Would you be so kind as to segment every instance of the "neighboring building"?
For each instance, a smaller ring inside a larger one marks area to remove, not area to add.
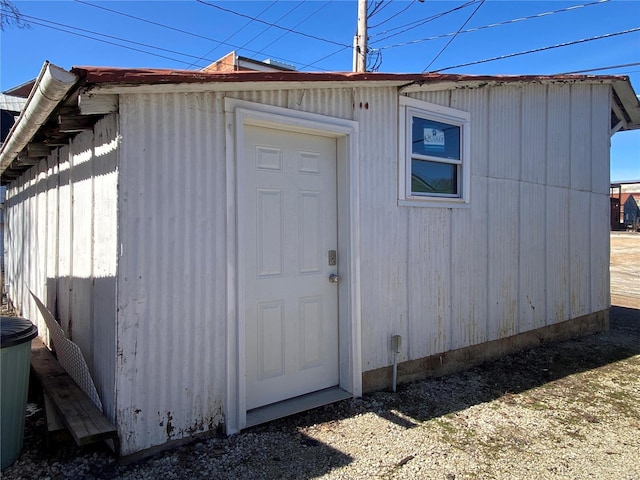
[[[124,455],[178,442],[223,426],[227,433],[299,410],[391,385],[394,335],[402,336],[398,377],[403,382],[462,368],[544,341],[604,330],[609,326],[609,141],[615,131],[640,128],[640,106],[627,76],[482,76],[435,74],[327,73],[246,71],[217,73],[84,67],[68,72],[46,63],[20,121],[0,152],[1,180],[7,185],[8,275],[12,301],[47,334],[27,287],[42,298],[86,357],[108,417],[117,425]]]
[[[228,54],[200,70],[209,73],[220,73],[244,71],[262,71],[266,72],[293,71],[294,67],[291,65],[269,59],[262,61],[258,61],[247,57],[239,56],[234,50]]]
[[[640,222],[640,216],[638,213],[638,202],[640,199],[640,181],[626,181],[624,182],[613,182],[610,186],[612,230],[619,230],[631,228],[638,229],[637,223]]]
[[[3,143],[9,132],[13,126],[18,116],[26,103],[26,98],[1,93],[0,96],[0,143]],[[0,270],[4,273],[4,201],[6,188],[3,185],[0,189]],[[0,288],[4,290],[4,276],[2,276],[3,282]]]
[[[631,193],[629,194],[623,194],[623,198],[626,196],[622,205],[623,214],[624,216],[623,221],[625,226],[634,230],[637,230],[640,225],[640,193]]]
[[[0,94],[0,141],[4,142],[5,139],[22,109],[26,103],[26,98],[24,98],[3,94]]]

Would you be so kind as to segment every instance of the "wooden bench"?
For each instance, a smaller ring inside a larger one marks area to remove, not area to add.
[[[42,342],[40,338],[35,338],[31,345],[31,370],[42,386],[45,397],[45,409],[47,417],[48,432],[57,430],[60,420],[69,432],[79,447],[104,440],[113,441],[112,447],[117,455],[119,446],[116,427],[110,422],[91,400],[78,386],[59,363],[52,353]]]

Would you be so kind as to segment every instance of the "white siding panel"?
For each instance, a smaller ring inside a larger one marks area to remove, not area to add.
[[[27,182],[24,192],[24,217],[26,222],[23,237],[28,254],[23,255],[22,268],[24,277],[24,281],[20,288],[21,292],[20,295],[22,307],[22,315],[28,318],[34,318],[34,306],[29,297],[28,289],[32,288],[36,285],[37,281],[35,274],[36,270],[38,249],[37,248],[37,193],[36,189],[37,173],[37,166],[26,172]],[[35,257],[36,261],[32,261],[32,257]]]
[[[439,105],[446,106],[450,106],[452,92],[448,90],[444,90],[440,91],[421,92],[417,94],[411,94],[412,97],[423,101]]]
[[[571,100],[570,85],[549,85],[547,92],[548,103],[547,116],[547,128],[546,143],[547,153],[546,157],[547,163],[547,173],[546,177],[548,185],[564,187],[568,188],[570,184],[571,152],[571,137],[569,132],[571,117]]]
[[[146,94],[121,97],[120,126],[123,139],[120,169],[120,242],[122,249],[118,274],[118,307],[117,414],[119,428],[128,435],[121,439],[124,454],[216,427],[222,419],[222,399],[225,393],[226,351],[226,277],[225,238],[226,212],[224,132],[221,104],[222,97],[214,94]]]
[[[259,97],[257,101],[287,107],[292,109],[347,119],[353,119],[355,109],[366,109],[368,103],[368,108],[380,110],[381,106],[378,102],[378,98],[384,98],[384,94],[381,95],[381,91],[386,89],[365,89],[363,90],[373,92],[373,96],[362,93],[356,104],[355,95],[353,89],[343,89],[316,89],[294,90],[286,93],[287,103],[273,99],[268,102],[264,102],[263,98]],[[359,105],[362,101],[362,107]]]
[[[116,321],[116,287],[118,231],[117,221],[118,157],[118,132],[116,115],[111,115],[98,122],[94,128],[95,132],[93,166],[93,238],[91,296],[93,369],[94,378],[106,414],[113,422],[115,419],[115,397]]]
[[[523,332],[545,326],[546,321],[546,307],[545,286],[546,276],[544,259],[546,255],[546,231],[545,224],[546,206],[545,189],[544,185],[522,182],[520,186],[520,210],[521,214],[520,227],[519,282],[519,307],[518,332]]]
[[[39,333],[45,343],[49,343],[47,326],[29,294],[28,288],[45,302],[50,311],[57,317],[70,338],[79,345],[88,364],[108,415],[113,416],[115,349],[115,295],[116,245],[117,178],[113,175],[107,183],[94,179],[94,169],[102,165],[94,157],[94,132],[87,131],[75,137],[70,146],[55,150],[16,182],[20,187],[10,190],[17,193],[10,199],[10,218],[19,218],[19,222],[11,227],[10,237],[21,241],[12,245],[10,258],[18,258],[20,265],[13,276],[17,285],[23,285],[11,298],[21,308],[24,315],[38,325]],[[97,263],[110,263],[111,301],[95,304],[95,291],[102,285],[93,278],[93,264],[96,253],[99,257]],[[111,238],[110,255],[103,249],[94,250],[95,240],[105,236]],[[109,136],[116,139],[115,116],[97,123],[96,129],[110,122]],[[97,200],[101,222],[97,226],[93,224],[93,212]],[[94,198],[94,181],[101,189],[102,197]],[[109,161],[114,165],[117,155],[113,150]]]
[[[5,257],[5,286],[16,307],[19,307],[17,293],[15,286],[18,280],[17,263],[18,258],[21,253],[19,248],[20,234],[21,230],[19,226],[21,221],[20,210],[19,178],[7,189],[5,205],[5,243],[7,250],[7,254]]]
[[[571,91],[571,114],[570,127],[571,149],[571,188],[575,190],[589,191],[591,187],[592,161],[591,156],[592,151],[591,136],[592,132],[591,121],[591,89],[590,85],[573,85]]]
[[[488,297],[489,311],[487,330],[487,340],[493,340],[510,336],[516,333],[519,313],[518,308],[519,237],[520,210],[519,205],[519,183],[510,180],[494,179],[490,178],[488,184],[489,194],[487,223],[489,252],[488,256],[489,266],[489,293]]]
[[[487,303],[488,287],[488,253],[489,249],[487,227],[488,180],[483,177],[472,176],[473,198],[471,208],[452,211],[451,232],[451,330],[451,348],[455,349],[484,342],[486,340],[488,307]]]
[[[491,88],[489,98],[489,177],[519,180],[520,176],[521,162],[521,113],[522,87],[516,86],[504,86],[500,88]]]
[[[34,283],[31,287],[32,291],[40,298],[46,298],[47,274],[47,176],[47,162],[44,158],[37,166],[37,179],[35,185],[36,205],[36,224],[34,225],[36,244],[33,253],[35,253],[34,258],[30,259],[30,268],[34,270]],[[38,326],[39,332],[45,333],[44,337],[46,340],[46,328],[43,317],[35,306],[32,304],[30,319]],[[29,304],[34,301],[29,297]]]
[[[47,159],[47,231],[46,248],[47,252],[46,265],[47,283],[46,294],[46,298],[41,298],[49,310],[55,314],[58,282],[58,231],[59,227],[58,222],[59,213],[58,198],[58,184],[59,180],[58,169],[58,155],[59,151],[55,150]],[[40,334],[48,345],[49,340],[48,331],[44,332],[41,331]]]
[[[58,257],[57,298],[55,311],[63,329],[69,334],[69,321],[71,316],[70,299],[71,291],[72,259],[72,199],[70,177],[71,164],[69,153],[69,147],[62,147],[59,153],[59,180],[58,195],[59,217]]]
[[[91,298],[93,207],[92,177],[93,137],[92,132],[86,131],[77,136],[71,147],[71,168],[70,172],[72,209],[71,215],[72,233],[72,256],[70,280],[71,284],[71,311],[69,321],[69,336],[80,348],[91,371],[93,366]]]
[[[547,141],[546,137],[547,129],[547,103],[546,86],[531,84],[522,93],[522,129],[521,133],[522,143],[522,181],[544,184],[546,179],[546,167]]]
[[[471,175],[488,177],[489,153],[489,88],[473,90],[468,89],[452,91],[451,107],[464,111],[469,112],[471,116],[471,157],[469,160],[471,164]],[[475,194],[473,182],[471,196],[473,200]]]
[[[598,311],[606,309],[610,306],[610,274],[609,270],[610,258],[610,236],[609,229],[610,201],[608,195],[603,195],[591,194],[591,223],[590,227],[591,249],[591,271],[590,275],[591,285],[591,311]]]
[[[392,88],[380,91],[365,89],[356,99],[355,119],[360,122],[360,193],[361,245],[360,258],[377,260],[363,261],[361,265],[362,319],[362,345],[363,367],[365,371],[389,365],[391,361],[391,336],[398,334],[406,339],[408,334],[407,303],[407,226],[408,210],[397,207],[397,138],[396,129],[385,126],[397,124],[397,98]],[[408,350],[404,347],[400,358],[406,358]]]
[[[546,213],[546,279],[547,301],[547,323],[557,323],[570,319],[570,306],[569,233],[569,190],[550,186],[547,188]]]
[[[408,263],[409,317],[408,354],[412,360],[449,350],[451,341],[449,337],[451,315],[450,294],[451,270],[451,211],[447,209],[411,208],[409,218],[408,248],[409,252]]]
[[[590,214],[591,206],[590,194],[587,192],[571,190],[569,196],[569,221],[568,225],[569,233],[570,281],[570,295],[571,305],[570,318],[575,318],[590,313],[591,277],[591,240],[590,236],[591,230]]]
[[[297,89],[289,91],[278,90],[230,92],[225,92],[223,96],[247,101],[308,112],[340,118],[353,119],[355,110],[361,109],[366,110],[381,107],[376,105],[378,98],[385,98],[391,91],[395,92],[393,88],[381,89],[364,89],[365,92],[371,92],[371,96],[362,92],[356,102],[354,89],[345,88],[343,89]]]
[[[591,92],[591,142],[592,167],[591,169],[592,191],[597,194],[609,195],[610,177],[610,136],[608,132],[610,119],[610,100],[611,90],[608,85],[593,85]]]

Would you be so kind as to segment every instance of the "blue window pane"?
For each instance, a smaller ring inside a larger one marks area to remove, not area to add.
[[[417,117],[412,117],[412,153],[422,155],[432,156],[442,158],[460,160],[460,127],[458,126]]]
[[[457,165],[444,163],[434,162],[416,159],[412,159],[411,184],[411,188],[412,194],[439,194],[458,195],[458,170]]]

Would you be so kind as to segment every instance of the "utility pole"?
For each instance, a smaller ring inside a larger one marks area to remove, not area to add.
[[[356,72],[366,72],[367,48],[367,0],[358,0],[358,11],[357,32],[354,41],[354,48],[353,71]]]

